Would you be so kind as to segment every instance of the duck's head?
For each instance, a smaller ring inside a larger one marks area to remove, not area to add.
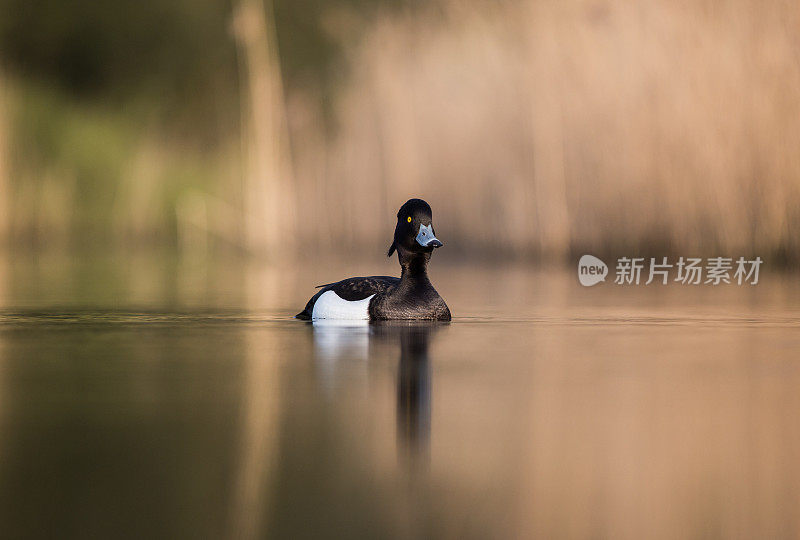
[[[434,248],[442,247],[443,243],[436,238],[433,228],[432,219],[432,212],[428,203],[421,199],[409,199],[399,210],[397,216],[397,224],[395,229],[394,238],[387,255],[391,256],[396,249],[402,253],[416,254],[417,253],[430,255]]]

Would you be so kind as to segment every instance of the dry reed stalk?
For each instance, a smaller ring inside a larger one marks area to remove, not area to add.
[[[8,115],[7,89],[4,75],[0,71],[0,243],[4,243],[8,241],[10,232],[10,197],[11,195],[9,181],[8,130],[9,132]]]
[[[289,160],[281,73],[278,58],[271,1],[258,0],[237,0],[233,23],[242,61],[241,71],[242,105],[242,145],[245,152],[242,197],[245,244],[253,252],[270,252],[285,248],[285,242],[293,233],[294,201]]]

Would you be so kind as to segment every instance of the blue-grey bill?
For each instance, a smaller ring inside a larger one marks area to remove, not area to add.
[[[435,236],[432,229],[432,225],[420,225],[420,227],[416,240],[418,244],[424,247],[439,247],[443,245]]]

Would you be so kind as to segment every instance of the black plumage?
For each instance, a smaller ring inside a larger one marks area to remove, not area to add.
[[[450,310],[430,282],[427,273],[427,266],[434,248],[442,245],[433,232],[432,213],[429,205],[421,199],[410,199],[399,209],[393,242],[387,252],[390,257],[396,250],[401,268],[401,278],[386,276],[356,277],[320,286],[320,290],[309,300],[303,311],[295,315],[299,319],[308,320],[312,318],[314,306],[319,297],[327,291],[333,291],[345,301],[357,301],[375,295],[370,301],[368,311],[370,320],[409,319],[451,320]]]

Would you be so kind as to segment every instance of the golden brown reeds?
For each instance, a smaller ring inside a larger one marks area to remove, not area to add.
[[[340,37],[345,49],[338,89],[325,114],[318,89],[296,84],[283,88],[270,9],[259,0],[241,0],[235,4],[233,31],[241,50],[242,140],[220,144],[216,155],[184,156],[182,145],[152,139],[138,144],[117,125],[46,101],[44,117],[57,116],[63,156],[83,160],[72,168],[55,159],[36,167],[37,156],[21,156],[22,168],[0,176],[13,179],[4,200],[10,207],[12,235],[54,236],[93,220],[119,238],[164,238],[194,228],[252,250],[286,254],[298,248],[367,253],[386,248],[392,230],[394,211],[410,196],[426,197],[434,207],[437,229],[452,253],[492,253],[559,259],[578,252],[633,254],[754,255],[796,263],[800,260],[800,43],[800,8],[790,2],[652,0],[637,3],[614,0],[473,2],[444,1],[407,10],[387,11],[349,27],[358,16],[331,16],[327,26]],[[83,197],[101,192],[100,181],[114,182],[113,216],[97,219],[87,211],[104,214],[102,197],[93,206],[80,204]],[[17,134],[7,114],[0,135],[13,142]],[[103,149],[82,140],[86,132],[105,144]],[[92,182],[77,181],[89,171]],[[231,179],[245,177],[238,188]]]
[[[327,156],[313,178],[300,178],[302,235],[308,239],[380,242],[388,236],[394,210],[409,196],[422,196],[432,202],[441,235],[466,251],[500,250],[512,253],[562,257],[579,250],[775,256],[798,256],[800,214],[800,61],[797,32],[800,11],[794,3],[650,1],[575,1],[445,4],[443,9],[382,16],[348,56],[349,79],[337,103],[338,132],[334,140],[322,143],[302,129],[294,133],[295,160],[304,164]]]

